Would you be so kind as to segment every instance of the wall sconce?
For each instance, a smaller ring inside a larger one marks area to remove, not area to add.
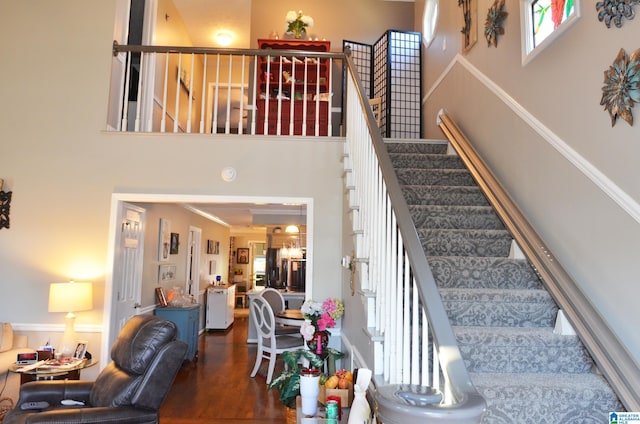
[[[10,208],[10,204],[12,196],[12,192],[10,191],[5,192],[3,189],[4,180],[0,179],[0,229],[5,228],[9,229],[10,225],[9,216]]]

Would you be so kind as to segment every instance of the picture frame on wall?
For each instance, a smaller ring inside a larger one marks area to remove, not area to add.
[[[216,272],[216,261],[212,259],[212,260],[209,261],[209,275],[214,275]]]
[[[171,235],[170,228],[170,220],[164,218],[160,218],[159,227],[158,260],[162,262],[163,261],[168,261],[170,253],[170,239]]]
[[[159,285],[161,283],[172,281],[176,279],[176,265],[171,265],[168,264],[159,266],[158,281]]]
[[[206,253],[209,254],[213,254],[214,246],[214,241],[212,240],[207,240],[207,249]]]
[[[248,264],[249,262],[249,248],[239,248],[237,249],[236,262],[239,264]]]
[[[179,252],[179,234],[177,233],[169,233],[171,234],[170,241],[171,239],[170,250],[170,254],[178,254]]]

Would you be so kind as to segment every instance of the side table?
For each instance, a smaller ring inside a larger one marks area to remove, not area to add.
[[[26,371],[18,371],[24,365],[13,364],[9,366],[9,371],[20,374],[20,383],[21,385],[27,382],[43,380],[62,380],[66,379],[71,380],[79,380],[81,370],[97,364],[99,362],[93,359],[89,360],[85,359],[76,365],[71,367],[63,367],[47,366],[45,364],[41,367]]]

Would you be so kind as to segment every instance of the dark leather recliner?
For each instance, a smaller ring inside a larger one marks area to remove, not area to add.
[[[122,329],[111,349],[111,362],[104,368],[95,381],[42,381],[26,383],[21,388],[17,406],[5,416],[3,424],[34,423],[159,423],[159,410],[182,364],[187,348],[186,343],[176,339],[177,329],[173,322],[151,315],[139,315],[131,318]],[[22,410],[21,405],[28,402],[39,402],[46,401],[51,406],[43,411]],[[60,401],[68,399],[84,402],[84,406],[63,406]]]

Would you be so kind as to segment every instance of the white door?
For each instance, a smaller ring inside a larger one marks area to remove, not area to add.
[[[112,292],[111,315],[109,346],[111,346],[122,328],[129,318],[137,314],[141,299],[142,272],[144,245],[145,217],[146,211],[142,208],[123,202],[118,217],[119,226],[116,233]]]
[[[187,293],[194,296],[198,301],[200,274],[200,260],[201,238],[202,230],[196,227],[190,226],[187,246],[186,271],[186,281],[187,287],[185,288]]]

